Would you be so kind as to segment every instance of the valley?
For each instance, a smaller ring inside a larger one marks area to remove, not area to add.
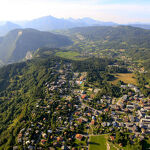
[[[149,120],[150,112],[149,108],[150,104],[150,88],[149,43],[150,32],[147,30],[127,26],[107,27],[98,27],[92,27],[76,28],[60,31],[54,31],[53,33],[40,31],[31,29],[23,29],[13,30],[0,40],[0,55],[2,67],[0,69],[0,149],[78,149],[76,150],[84,149],[95,150],[100,149],[131,150],[136,149],[141,150],[150,148],[149,134],[150,132]],[[139,34],[138,38],[135,34]]]
[[[0,0],[0,150],[150,150],[150,0],[53,0]]]
[[[120,61],[103,58],[88,58],[80,60],[70,57],[70,59],[58,57],[57,49],[55,55],[54,50],[42,49],[37,52],[34,59],[17,64],[9,65],[9,75],[6,81],[8,80],[8,84],[6,85],[7,82],[2,82],[2,74],[6,73],[7,67],[1,68],[1,90],[0,97],[1,101],[0,105],[1,117],[0,123],[1,125],[1,140],[0,142],[1,148],[28,149],[81,149],[89,149],[91,150],[99,148],[116,149],[132,149],[144,147],[149,147],[149,128],[148,124],[149,110],[149,99],[146,94],[144,90],[139,88],[140,75],[136,74],[137,83],[138,87],[134,84],[123,82],[122,77],[115,85],[110,84],[110,80],[116,80],[113,76],[114,73],[118,73],[125,71],[124,66],[126,66],[130,71],[131,64],[126,62],[126,64],[120,62]],[[4,108],[9,104],[9,109]],[[38,66],[40,69],[36,70]],[[100,140],[93,140],[97,138]],[[5,121],[5,127],[3,125]]]

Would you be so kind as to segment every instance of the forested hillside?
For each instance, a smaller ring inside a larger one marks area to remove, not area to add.
[[[83,53],[89,54],[92,53],[96,55],[96,54],[100,56],[119,57],[126,56],[134,59],[135,60],[142,60],[149,59],[150,53],[150,30],[147,30],[139,28],[128,26],[118,26],[110,27],[102,26],[104,27],[97,26],[93,26],[91,27],[87,27],[75,28],[68,30],[59,32],[61,33],[70,36],[71,40],[72,38],[74,42],[74,44],[71,48],[76,51]]]
[[[26,55],[28,51],[33,52],[39,48],[44,47],[57,48],[65,46],[72,44],[71,40],[67,37],[65,36],[54,34],[47,32],[42,32],[37,30],[31,29],[18,29],[10,32],[5,36],[0,39],[0,59],[5,63],[12,62],[16,62],[22,60]]]

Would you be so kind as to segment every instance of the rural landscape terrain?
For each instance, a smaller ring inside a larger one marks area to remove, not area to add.
[[[66,19],[57,18],[52,16],[46,16],[28,21],[0,22],[0,150],[150,150],[150,25],[137,23],[122,24],[106,21],[99,21],[88,17],[77,19],[70,18]]]

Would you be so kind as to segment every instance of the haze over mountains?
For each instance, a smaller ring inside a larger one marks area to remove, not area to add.
[[[73,19],[72,18],[66,19],[60,18],[56,18],[52,16],[47,16],[39,18],[29,21],[21,21],[13,23],[11,22],[6,22],[5,25],[3,21],[0,25],[0,36],[4,36],[5,35],[10,31],[14,29],[23,28],[31,28],[43,31],[47,31],[56,30],[72,28],[77,27],[94,26],[114,26],[119,25],[119,24],[112,22],[106,22],[95,20],[91,18]],[[146,29],[150,29],[150,25],[148,24],[131,24],[131,26],[138,27]]]
[[[7,23],[1,23],[0,26],[0,36],[6,35],[9,31],[19,28],[20,28],[22,27],[14,23],[10,22],[5,22]]]
[[[90,42],[91,41],[95,43],[95,44],[99,43],[99,47],[104,48],[120,49],[122,48],[128,49],[135,48],[133,49],[142,48],[146,48],[145,52],[149,57],[149,53],[150,31],[141,28],[150,29],[150,25],[135,24],[131,26],[135,26],[137,27],[126,26],[122,26],[112,22],[103,22],[95,20],[90,18],[75,19],[69,18],[71,19],[60,19],[50,16],[48,16],[29,21],[18,22],[18,24],[8,22],[5,24],[1,22],[0,31],[0,65],[5,64],[12,62],[16,62],[24,59],[29,52],[33,52],[40,48],[44,47],[55,48],[59,48],[71,45],[73,51],[73,43],[75,38],[79,42],[82,42],[85,40]],[[60,34],[54,34],[49,32],[52,30],[62,30],[63,32],[59,31]],[[84,38],[84,40],[82,41],[80,38]],[[67,33],[63,31],[65,29]],[[75,37],[79,37],[79,40]],[[143,51],[139,52],[143,54]]]

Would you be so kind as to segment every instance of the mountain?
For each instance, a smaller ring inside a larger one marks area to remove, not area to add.
[[[50,16],[45,16],[47,17],[42,17],[37,19],[31,20],[33,21],[29,21],[23,26],[26,28],[32,28],[43,31],[46,31],[58,29],[64,29],[72,27],[74,27],[74,24],[71,22],[64,19],[60,19]]]
[[[48,32],[44,32],[32,29],[15,29],[17,30],[10,31],[7,35],[2,38],[0,38],[0,60],[1,60],[5,63],[11,62],[15,62],[21,60],[26,56],[27,52],[31,51],[31,52],[39,48],[43,47],[58,48],[64,46],[66,46],[72,43],[66,36],[59,35],[57,34],[53,34]]]
[[[145,29],[150,29],[150,24],[130,24],[130,26],[137,27]]]
[[[135,45],[141,47],[145,47],[150,48],[150,44],[149,46],[150,40],[150,31],[139,28],[128,26],[116,26],[112,27],[108,26],[109,27],[103,26],[93,26],[89,27],[83,27],[75,28],[68,30],[72,36],[80,37],[78,36],[81,35],[84,40],[87,41],[91,41],[95,42],[96,41],[100,41],[108,43],[110,42],[119,43],[125,42],[131,45]],[[81,41],[81,38],[80,39]]]
[[[80,19],[73,19],[71,18],[67,20],[71,20],[70,21],[75,23],[78,24],[78,26],[92,26],[96,25],[101,26],[113,26],[118,24],[111,22],[106,22],[95,20],[91,18],[87,17]]]
[[[71,48],[72,50],[77,51],[80,53],[86,54],[87,56],[91,53],[96,53],[97,55],[111,57],[117,57],[119,58],[123,56],[127,56],[135,60],[145,60],[150,58],[150,30],[143,29],[130,26],[90,26],[88,27],[79,27],[67,30],[63,32],[62,33],[62,34],[67,35],[74,41],[74,45]],[[61,33],[61,32],[62,31],[58,32]]]
[[[76,27],[93,26],[93,25],[106,26],[104,25],[108,26],[112,26],[117,25],[116,23],[108,22],[103,22],[95,20],[90,18],[74,19],[71,18],[69,19],[56,18],[52,16],[46,16],[44,17],[43,17],[29,21],[25,23],[23,27],[26,28],[33,28],[38,30],[45,31],[61,29],[66,29]]]
[[[19,28],[22,28],[20,26],[11,22],[6,22],[4,25],[4,23],[0,25],[0,36],[2,36],[6,35],[9,31]]]

